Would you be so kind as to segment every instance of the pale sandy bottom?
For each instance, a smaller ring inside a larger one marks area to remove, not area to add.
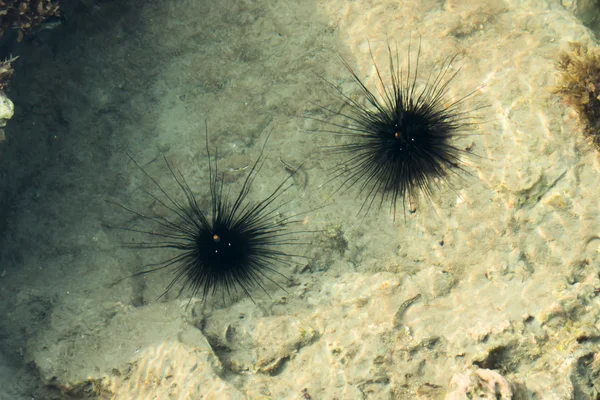
[[[94,57],[79,62],[97,79],[68,87],[87,102],[90,114],[71,116],[84,135],[87,127],[114,117],[111,131],[77,142],[70,154],[82,163],[56,180],[70,184],[40,191],[47,197],[45,213],[33,211],[34,189],[20,200],[19,223],[4,239],[4,248],[13,253],[34,237],[37,244],[21,254],[19,271],[7,264],[3,282],[9,290],[2,308],[8,334],[22,333],[22,360],[34,363],[45,381],[84,398],[145,399],[439,399],[443,398],[588,399],[600,392],[599,167],[598,157],[581,137],[576,114],[551,93],[557,56],[573,40],[592,41],[590,33],[558,2],[481,2],[478,6],[469,1],[260,1],[225,2],[179,1],[141,5],[134,35],[131,27],[118,25],[92,38]],[[104,228],[101,223],[128,224],[132,217],[102,200],[107,199],[141,208],[154,206],[142,190],[153,187],[124,155],[129,150],[170,193],[178,189],[162,163],[162,154],[182,171],[191,187],[206,201],[207,173],[204,143],[204,122],[236,189],[271,128],[265,165],[253,189],[257,199],[271,191],[287,174],[278,158],[296,166],[306,161],[307,190],[291,189],[290,213],[310,209],[322,204],[337,184],[320,187],[336,160],[323,156],[319,149],[333,141],[329,134],[312,132],[320,123],[304,117],[326,118],[317,105],[339,105],[334,92],[318,75],[336,84],[352,97],[360,94],[336,53],[347,59],[369,86],[377,85],[369,44],[377,62],[386,65],[386,42],[396,43],[401,54],[421,43],[420,68],[425,72],[456,53],[461,54],[451,68],[462,69],[450,87],[449,100],[479,89],[464,104],[465,110],[489,105],[477,113],[483,122],[459,144],[473,149],[467,172],[434,194],[431,203],[420,203],[417,212],[395,222],[386,207],[357,218],[362,199],[356,189],[334,196],[334,205],[309,213],[306,228],[319,230],[300,251],[310,257],[313,268],[282,268],[294,283],[284,290],[269,286],[270,297],[258,290],[252,293],[256,304],[243,296],[224,303],[212,299],[205,304],[185,294],[155,301],[170,280],[168,272],[113,283],[164,256],[163,252],[122,249],[118,245],[134,236]],[[122,95],[129,78],[146,84]],[[421,297],[405,309],[402,304],[420,293]],[[94,60],[105,59],[101,73]]]

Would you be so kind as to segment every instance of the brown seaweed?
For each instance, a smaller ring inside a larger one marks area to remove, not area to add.
[[[561,53],[557,66],[559,72],[556,86],[553,91],[578,112],[581,123],[584,127],[584,134],[589,141],[596,149],[600,150],[600,49],[596,48],[588,49],[586,45],[576,42],[569,42],[569,50]]]

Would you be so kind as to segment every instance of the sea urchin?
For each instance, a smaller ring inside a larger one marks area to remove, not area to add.
[[[175,249],[177,253],[156,264],[147,265],[144,270],[133,276],[141,275],[171,267],[175,275],[160,297],[165,295],[177,282],[182,282],[181,291],[188,287],[194,296],[201,292],[203,300],[219,291],[229,296],[239,290],[252,299],[251,288],[258,286],[268,294],[264,284],[268,280],[283,289],[272,277],[277,276],[288,279],[274,268],[275,264],[291,264],[290,257],[297,255],[285,252],[281,246],[298,243],[293,236],[300,232],[288,231],[289,225],[300,222],[293,216],[279,217],[285,203],[276,205],[278,198],[291,187],[290,176],[278,185],[274,191],[261,201],[253,202],[247,199],[255,178],[264,163],[263,154],[266,140],[256,161],[250,169],[237,196],[229,197],[229,190],[224,190],[223,176],[218,169],[218,155],[211,161],[207,133],[206,142],[209,169],[210,211],[203,210],[181,172],[164,159],[168,169],[183,194],[184,202],[170,194],[132,158],[131,159],[153,183],[156,189],[155,193],[147,192],[170,216],[139,212],[117,203],[113,203],[149,224],[152,228],[139,229],[128,227],[117,227],[123,230],[144,234],[152,241],[126,243],[127,247],[147,249]]]
[[[344,64],[361,90],[366,100],[366,106],[345,94],[340,88],[330,83],[338,92],[348,111],[336,111],[326,107],[321,107],[331,114],[345,118],[347,123],[325,122],[333,129],[320,131],[349,137],[346,143],[326,147],[333,152],[344,155],[345,159],[335,166],[330,181],[340,178],[342,182],[336,191],[358,185],[361,194],[367,193],[359,211],[367,213],[379,195],[379,206],[389,199],[395,217],[397,200],[401,199],[405,212],[407,204],[411,210],[420,192],[430,199],[433,187],[439,179],[446,180],[450,171],[455,168],[463,170],[462,155],[467,151],[453,144],[453,139],[472,126],[468,113],[459,109],[462,104],[474,91],[454,101],[447,100],[448,86],[459,71],[451,72],[450,67],[456,56],[447,58],[442,64],[440,72],[436,74],[432,68],[424,84],[418,84],[420,45],[414,70],[411,72],[410,47],[408,51],[408,66],[405,74],[399,66],[398,50],[392,51],[388,42],[389,64],[391,85],[385,82],[371,50],[371,55],[380,88],[376,91],[369,90],[348,63],[342,58]]]

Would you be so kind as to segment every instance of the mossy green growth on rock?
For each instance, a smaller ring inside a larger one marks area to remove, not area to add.
[[[578,42],[569,42],[569,50],[561,53],[557,66],[559,72],[556,86],[553,92],[558,94],[578,112],[586,134],[590,142],[596,149],[600,151],[600,49],[596,48],[590,49]]]

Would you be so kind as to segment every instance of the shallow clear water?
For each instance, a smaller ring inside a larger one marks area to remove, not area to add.
[[[557,2],[453,2],[229,1],[222,3],[191,1],[86,3],[66,13],[68,24],[4,50],[20,55],[9,94],[16,112],[7,127],[1,155],[3,224],[1,251],[0,399],[47,398],[181,399],[186,398],[460,399],[473,393],[494,398],[596,398],[600,389],[598,238],[598,156],[583,138],[576,113],[552,93],[556,58],[571,40],[595,42],[568,5]],[[127,157],[129,152],[167,192],[183,199],[163,160],[164,155],[183,175],[203,207],[209,204],[205,124],[228,190],[237,193],[269,132],[264,165],[252,187],[251,199],[263,199],[287,176],[286,165],[304,165],[301,180],[282,197],[289,215],[332,203],[308,213],[300,229],[316,231],[288,251],[306,257],[276,268],[291,281],[253,289],[252,300],[243,294],[200,301],[177,288],[157,300],[173,277],[167,270],[123,280],[174,253],[123,248],[121,243],[142,240],[138,234],[107,229],[106,224],[153,228],[105,200],[169,216],[145,191],[157,189]],[[464,170],[416,205],[416,212],[394,219],[387,206],[359,214],[364,196],[357,187],[335,193],[340,181],[329,182],[332,168],[343,160],[322,150],[345,139],[324,132],[321,120],[345,123],[321,108],[346,111],[331,83],[361,104],[365,101],[339,57],[345,60],[373,91],[379,83],[370,50],[378,66],[387,64],[387,42],[398,46],[403,68],[415,60],[419,42],[419,85],[451,55],[460,55],[450,68],[458,73],[449,86],[449,103],[476,90],[463,104],[465,111],[480,108],[473,133],[456,141],[471,154]]]

